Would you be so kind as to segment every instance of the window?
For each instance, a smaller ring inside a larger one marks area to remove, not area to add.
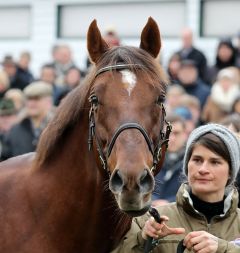
[[[15,7],[1,6],[0,9],[0,38],[5,39],[23,38],[27,38],[30,37],[30,7],[26,6]]]
[[[150,1],[106,3],[68,5],[62,5],[58,7],[58,37],[67,38],[73,38],[86,37],[87,31],[88,28],[93,19],[97,19],[99,27],[102,32],[110,26],[114,26],[120,37],[130,38],[133,37],[139,37],[139,34],[146,23],[149,16],[151,16],[156,20],[159,25],[161,34],[165,36],[173,37],[179,35],[179,31],[185,26],[185,1],[176,1],[166,0],[164,1]]]
[[[201,0],[201,36],[217,37],[226,36],[231,36],[235,35],[240,28],[239,22],[240,0],[227,0],[229,1],[221,0]]]

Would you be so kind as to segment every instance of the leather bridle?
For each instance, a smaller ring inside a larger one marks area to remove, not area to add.
[[[153,157],[153,162],[151,170],[152,172],[157,173],[156,169],[158,164],[162,158],[162,148],[165,144],[166,150],[168,146],[169,137],[172,128],[169,122],[166,122],[165,117],[166,115],[165,109],[163,103],[161,103],[162,116],[160,123],[160,131],[157,142],[155,148],[153,142],[144,128],[139,124],[135,122],[131,122],[123,124],[117,129],[113,135],[111,140],[108,146],[106,154],[104,152],[100,141],[96,133],[95,129],[96,123],[95,125],[94,110],[94,104],[92,100],[93,94],[89,98],[91,106],[89,113],[89,136],[88,138],[89,150],[91,150],[93,143],[93,137],[95,137],[98,152],[100,160],[104,169],[110,174],[107,164],[107,160],[110,156],[115,143],[118,137],[124,130],[131,129],[136,129],[140,131],[144,138]],[[110,66],[104,67],[100,69],[96,72],[95,78],[102,73],[107,71],[118,70],[133,68],[143,68],[143,66],[136,64],[118,64]],[[164,124],[166,123],[166,133],[163,132]]]

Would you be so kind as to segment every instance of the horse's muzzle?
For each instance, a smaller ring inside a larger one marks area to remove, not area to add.
[[[112,174],[110,179],[109,186],[110,189],[113,193],[115,197],[120,209],[129,214],[134,216],[138,216],[144,214],[148,209],[151,203],[151,194],[154,188],[154,179],[149,169],[145,169],[138,175],[133,176],[127,173],[123,173],[120,169],[116,169]]]

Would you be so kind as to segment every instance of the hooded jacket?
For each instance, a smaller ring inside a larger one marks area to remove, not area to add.
[[[160,214],[161,215],[165,215],[169,217],[168,226],[173,227],[181,227],[185,228],[186,232],[185,234],[175,235],[169,235],[157,241],[157,244],[152,251],[154,253],[173,253],[177,252],[177,247],[180,240],[184,239],[185,235],[193,231],[206,231],[215,236],[218,237],[218,248],[216,253],[240,253],[240,246],[237,246],[233,241],[240,237],[240,209],[237,208],[238,202],[238,194],[237,189],[230,186],[226,188],[225,195],[226,197],[224,203],[224,213],[213,217],[209,224],[205,216],[194,209],[189,193],[190,189],[187,183],[181,184],[181,186],[177,194],[176,202],[163,206],[157,208]],[[111,253],[140,253],[144,252],[144,246],[145,240],[142,238],[141,233],[145,223],[149,218],[148,214],[134,219],[131,228],[124,238],[120,245]],[[184,252],[193,252],[186,249]]]

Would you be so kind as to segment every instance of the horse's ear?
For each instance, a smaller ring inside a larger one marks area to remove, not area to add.
[[[161,42],[160,33],[158,26],[154,19],[151,17],[150,16],[147,23],[145,26],[142,31],[141,35],[141,39],[140,48],[144,49],[146,51],[150,54],[155,58],[157,57],[160,51],[161,46]]]
[[[93,62],[96,63],[99,59],[109,48],[107,44],[102,37],[98,27],[97,24],[96,20],[93,20],[89,27],[87,35],[87,46],[90,57]]]

